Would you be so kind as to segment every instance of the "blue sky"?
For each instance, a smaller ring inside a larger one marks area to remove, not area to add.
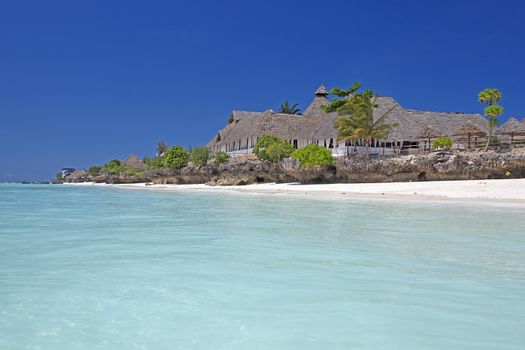
[[[355,80],[383,95],[391,95],[405,107],[427,110],[481,112],[482,108],[476,101],[477,92],[488,86],[502,90],[505,116],[525,117],[525,1],[267,1],[4,1],[0,6],[0,180],[41,179],[52,178],[63,166],[86,167],[134,153],[140,156],[153,154],[157,139],[184,146],[205,144],[224,124],[233,109],[257,110],[276,109],[285,98],[305,109],[318,85],[349,87]]]

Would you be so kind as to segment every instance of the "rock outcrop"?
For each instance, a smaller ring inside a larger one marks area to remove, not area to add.
[[[338,159],[333,166],[308,168],[302,168],[297,160],[287,159],[279,163],[273,163],[252,159],[232,159],[228,163],[220,164],[209,163],[204,166],[189,165],[179,170],[169,169],[146,170],[139,173],[104,174],[91,178],[87,177],[87,181],[115,183],[148,182],[163,184],[184,184],[207,183],[211,185],[239,185],[263,182],[335,183],[340,182],[380,182],[475,179],[508,178],[525,178],[525,150],[514,150],[510,152],[446,152],[442,151],[423,154],[366,160],[361,158],[352,158]]]

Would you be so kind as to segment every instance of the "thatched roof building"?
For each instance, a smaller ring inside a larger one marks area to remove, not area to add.
[[[482,128],[478,125],[475,124],[470,121],[468,121],[464,123],[455,131],[456,132],[452,135],[457,136],[465,136],[472,137],[470,136],[479,137],[483,137],[487,135],[487,133],[484,128]]]
[[[467,121],[460,126],[455,132],[452,136],[456,136],[458,141],[467,141],[467,148],[471,148],[472,138],[474,138],[475,145],[477,145],[478,137],[487,137],[487,132],[482,128],[478,125],[475,124],[470,121]]]
[[[122,161],[122,165],[123,165],[127,168],[133,169],[136,170],[141,171],[145,170],[145,165],[143,161],[144,160],[139,159],[135,154],[130,154],[126,159]]]
[[[430,125],[427,126],[420,130],[416,136],[417,139],[428,139],[435,138],[440,136],[444,136],[441,133]]]
[[[510,137],[517,136],[521,136],[525,135],[525,120],[521,122],[520,122],[516,119],[512,117],[507,120],[507,122],[500,127],[497,132],[498,134],[502,134],[512,136]]]
[[[271,110],[260,112],[234,111],[227,125],[215,135],[208,145],[212,150],[246,154],[250,153],[256,142],[258,137],[265,134],[271,134],[287,140],[296,147],[303,147],[311,143],[316,143],[331,148],[338,148],[338,133],[334,123],[337,113],[326,113],[320,107],[328,103],[328,92],[322,84],[316,91],[313,100],[302,115],[294,115],[278,113]],[[438,135],[452,135],[464,123],[468,121],[484,130],[488,130],[487,122],[480,114],[446,113],[414,110],[402,108],[392,97],[377,97],[376,102],[378,106],[374,113],[374,118],[379,118],[390,110],[389,114],[385,116],[385,122],[398,125],[390,134],[387,139],[375,141],[375,146],[390,147],[394,145],[418,145],[420,131],[430,125]]]

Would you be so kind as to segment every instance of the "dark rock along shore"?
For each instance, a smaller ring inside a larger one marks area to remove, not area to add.
[[[81,182],[88,181],[112,183],[128,183],[149,182],[161,184],[189,184],[206,183],[210,185],[240,185],[265,182],[298,182],[307,184],[320,183],[399,182],[416,181],[521,178],[525,177],[525,150],[521,149],[501,153],[492,151],[486,152],[447,152],[441,151],[422,154],[367,160],[360,158],[351,158],[337,159],[335,165],[327,167],[303,168],[297,160],[287,159],[279,163],[272,163],[255,159],[233,159],[224,164],[215,164],[211,162],[204,166],[195,166],[191,164],[179,170],[169,169],[145,170],[140,175],[123,172],[119,174],[102,174],[92,177],[83,173],[79,177],[71,176],[66,178],[66,182]]]

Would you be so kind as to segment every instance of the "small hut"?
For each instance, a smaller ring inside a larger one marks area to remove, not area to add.
[[[138,158],[135,154],[130,154],[122,163],[125,167],[139,171],[144,171],[145,169],[145,165],[143,161]]]
[[[475,146],[477,146],[477,138],[480,137],[485,137],[488,135],[487,134],[482,128],[475,124],[469,121],[467,121],[458,128],[455,133],[454,136],[466,137],[469,150],[471,147],[471,140],[474,136]]]
[[[424,149],[422,150],[427,150],[427,147],[426,140],[428,140],[428,149],[431,149],[431,139],[434,138],[438,137],[443,136],[442,134],[430,125],[428,125],[420,130],[416,136],[416,139],[423,140],[425,140]]]
[[[510,145],[512,146],[513,141],[515,136],[525,136],[525,123],[521,122],[521,123],[517,120],[515,118],[511,117],[507,122],[498,129],[497,133],[510,136]]]

